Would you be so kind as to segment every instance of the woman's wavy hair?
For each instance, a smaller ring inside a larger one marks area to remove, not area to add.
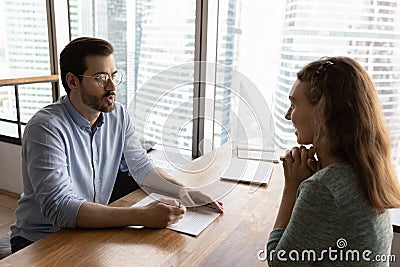
[[[305,94],[313,105],[318,105],[319,115],[315,122],[316,129],[314,139],[316,145],[322,137],[327,141],[329,152],[332,156],[338,157],[350,163],[355,169],[361,185],[364,189],[372,205],[381,213],[388,208],[395,208],[400,207],[400,186],[393,167],[390,152],[391,147],[389,134],[386,128],[380,104],[374,84],[365,69],[356,60],[346,57],[326,57],[310,63],[297,73],[298,80],[308,82],[312,85]]]

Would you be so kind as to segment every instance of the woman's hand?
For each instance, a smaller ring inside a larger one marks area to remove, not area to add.
[[[300,147],[294,147],[290,150],[287,150],[285,156],[281,158],[283,164],[285,179],[285,189],[296,192],[301,182],[308,178],[318,170],[318,162],[314,158],[314,148],[308,149],[303,146]]]
[[[286,228],[288,224],[295,204],[297,191],[301,182],[307,179],[319,169],[319,162],[314,157],[315,152],[313,148],[308,149],[303,146],[299,147],[295,147],[290,150],[287,150],[285,155],[280,158],[283,164],[285,179],[285,185],[277,218],[275,222],[274,229],[281,228]]]
[[[307,164],[312,171],[314,173],[318,172],[321,168],[321,163],[318,161],[317,161],[315,157],[316,153],[315,148],[312,146],[308,151],[308,155]]]

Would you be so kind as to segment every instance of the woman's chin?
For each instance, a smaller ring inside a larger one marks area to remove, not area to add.
[[[300,145],[308,145],[312,144],[312,143],[311,139],[310,141],[305,140],[301,138],[297,135],[297,143]]]

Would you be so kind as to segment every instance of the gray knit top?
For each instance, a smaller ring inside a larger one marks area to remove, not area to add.
[[[289,223],[285,229],[276,229],[271,232],[267,246],[269,266],[307,266],[311,265],[326,266],[389,266],[389,260],[379,261],[389,257],[393,234],[389,211],[379,214],[376,209],[372,207],[365,193],[361,188],[354,169],[350,164],[340,163],[327,166],[300,184],[295,205]]]

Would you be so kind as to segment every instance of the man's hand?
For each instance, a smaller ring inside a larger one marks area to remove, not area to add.
[[[173,177],[160,168],[155,168],[149,172],[146,176],[144,180],[144,186],[158,190],[162,192],[166,192],[172,195],[178,195],[184,205],[195,211],[197,206],[209,205],[214,208],[217,212],[223,213],[222,202],[215,201],[208,195],[198,190],[192,188],[186,187],[183,183],[179,182]]]
[[[179,202],[173,199],[165,198],[153,202],[143,207],[143,224],[145,227],[156,228],[163,228],[175,223],[182,219],[184,214],[186,210],[185,206],[180,204]]]
[[[185,205],[195,211],[197,206],[202,206],[209,205],[213,208],[218,212],[223,213],[223,203],[219,201],[215,201],[208,195],[198,190],[193,189],[189,188],[184,188],[180,190],[179,195],[180,198]]]

